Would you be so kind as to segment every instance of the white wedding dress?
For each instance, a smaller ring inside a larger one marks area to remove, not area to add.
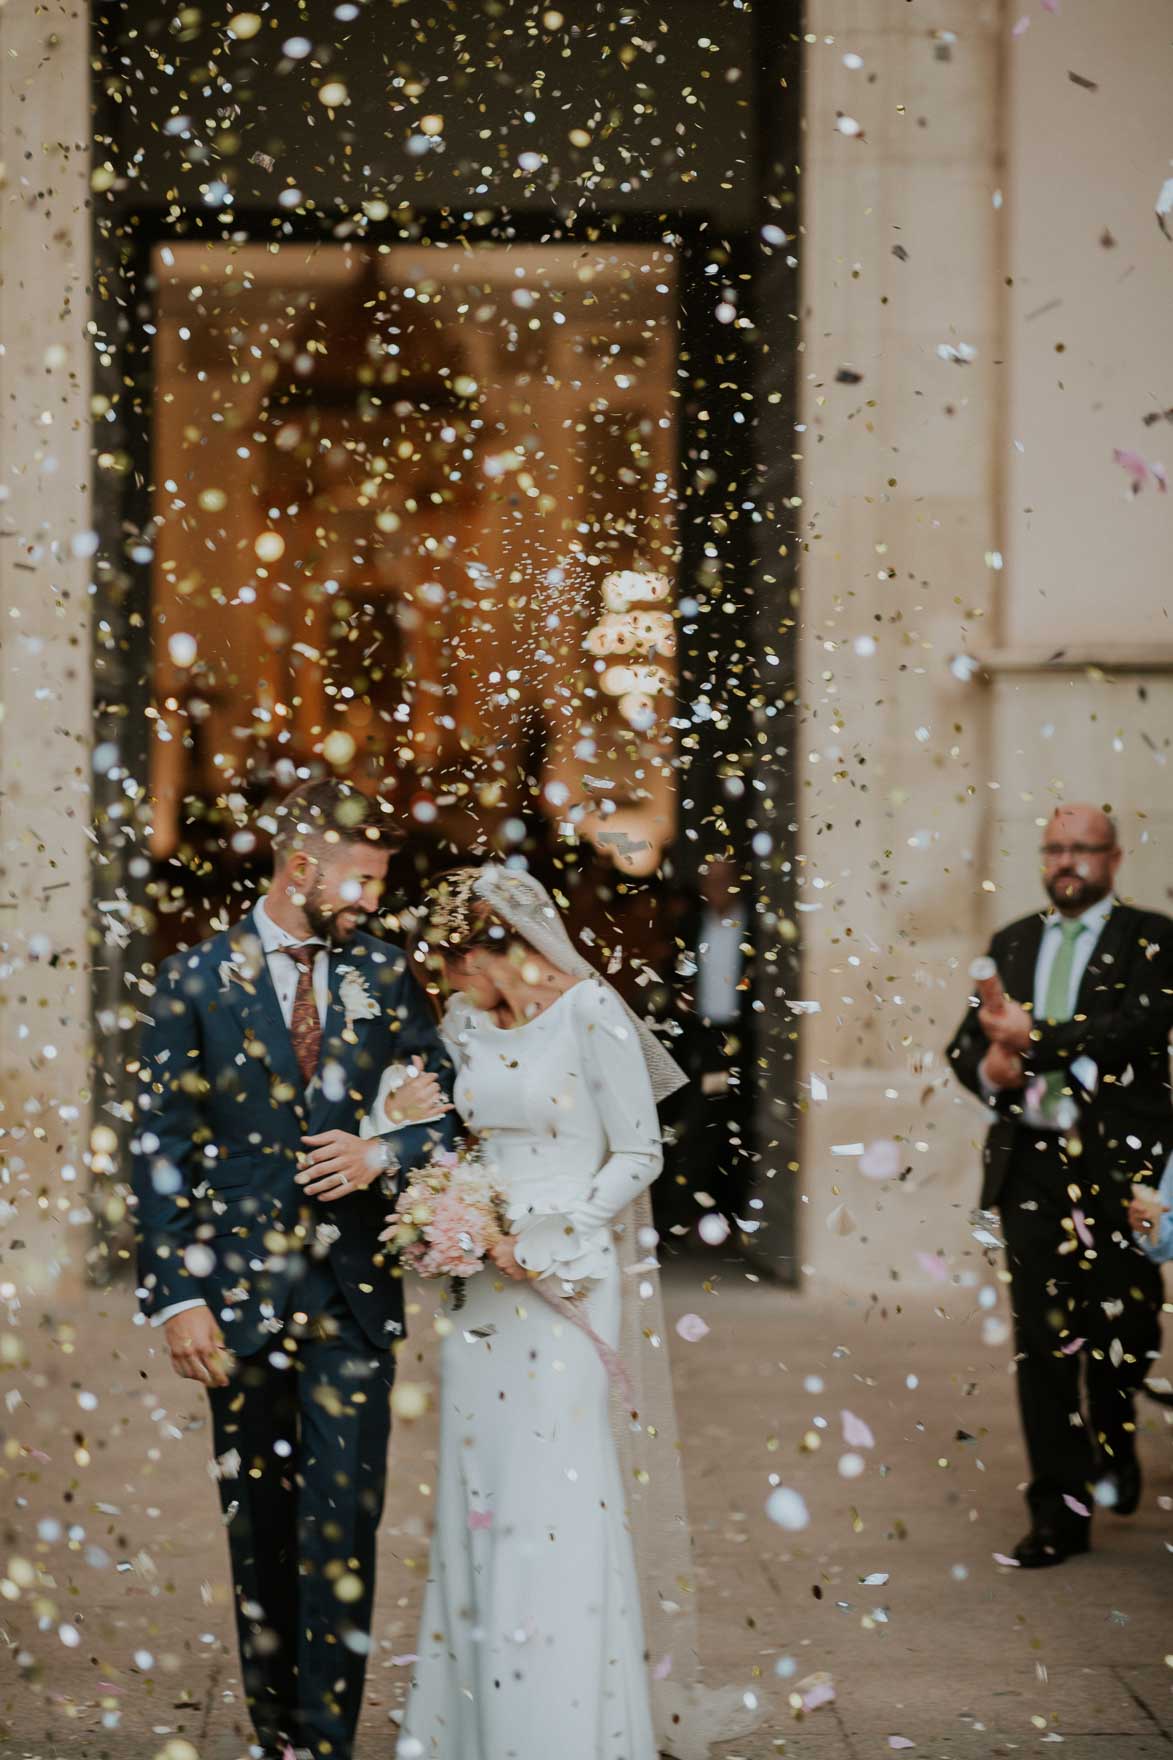
[[[491,1267],[465,1282],[466,1300],[442,1346],[441,1431],[435,1526],[415,1674],[397,1749],[402,1760],[656,1760],[639,1586],[609,1410],[609,1379],[593,1341],[525,1284],[500,1277]],[[585,1315],[612,1348],[620,1342],[621,1274],[610,1225],[656,1177],[663,1158],[650,1080],[632,1019],[608,985],[584,979],[528,1024],[506,1030],[457,998],[446,1014],[443,1033],[457,1067],[455,1106],[479,1139],[507,1203],[521,1261],[557,1289],[586,1280]]]

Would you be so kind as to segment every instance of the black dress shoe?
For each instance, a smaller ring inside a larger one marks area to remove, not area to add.
[[[1090,1548],[1090,1525],[1082,1529],[1057,1530],[1045,1527],[1034,1527],[1015,1548],[1013,1556],[1022,1568],[1045,1568],[1061,1564],[1069,1557],[1088,1552]]]

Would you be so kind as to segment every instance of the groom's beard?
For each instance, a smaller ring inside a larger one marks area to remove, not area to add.
[[[366,920],[366,913],[354,906],[345,905],[335,909],[327,905],[321,880],[316,878],[313,891],[305,900],[303,911],[312,935],[329,945],[346,944]],[[339,915],[346,917],[346,922],[339,922]]]

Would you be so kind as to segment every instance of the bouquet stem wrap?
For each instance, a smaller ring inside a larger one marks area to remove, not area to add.
[[[539,1281],[532,1285],[537,1294],[556,1312],[583,1333],[591,1342],[613,1386],[621,1396],[629,1411],[636,1403],[632,1380],[618,1352],[605,1341],[590,1324],[581,1308],[571,1299],[546,1287]]]

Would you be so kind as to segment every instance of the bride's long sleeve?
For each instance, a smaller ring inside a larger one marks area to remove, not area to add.
[[[573,999],[575,1031],[591,1105],[596,1108],[608,1152],[583,1197],[560,1209],[545,1209],[531,1202],[510,1213],[519,1264],[538,1277],[557,1276],[567,1288],[579,1287],[605,1275],[614,1250],[610,1224],[658,1177],[664,1157],[654,1098],[643,1055],[633,1024],[616,995],[604,984],[586,981],[579,986]]]
[[[615,994],[607,986],[585,982],[577,998],[576,1025],[591,1094],[603,1124],[610,1155],[594,1178],[586,1201],[574,1211],[575,1220],[583,1229],[607,1225],[655,1181],[663,1166],[662,1138],[644,1056],[631,1021]]]

